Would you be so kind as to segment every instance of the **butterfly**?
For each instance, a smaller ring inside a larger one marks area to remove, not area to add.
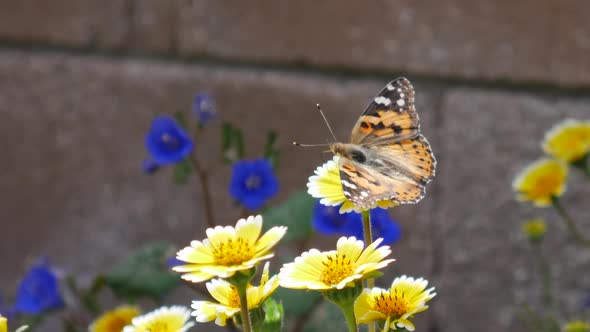
[[[421,134],[419,119],[414,103],[414,88],[406,78],[397,78],[386,85],[370,103],[354,125],[349,143],[334,143],[330,147],[333,153],[339,156],[339,170],[344,196],[356,205],[364,209],[369,209],[382,200],[390,200],[399,204],[415,204],[424,197],[426,186],[433,178],[435,174],[436,160],[427,139]]]

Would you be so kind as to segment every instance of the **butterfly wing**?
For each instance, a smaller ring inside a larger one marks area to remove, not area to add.
[[[375,205],[379,200],[391,200],[400,204],[410,204],[418,202],[424,197],[427,183],[431,181],[435,174],[436,161],[426,138],[420,134],[413,138],[383,144],[366,149],[366,161],[362,163],[349,158],[340,158],[340,175],[345,197],[358,206],[368,209]]]
[[[414,89],[410,82],[404,78],[398,78],[387,84],[370,103],[362,114],[352,130],[351,139],[351,144],[365,144],[370,145],[393,140],[398,141],[415,137],[419,134],[419,119],[414,104]]]

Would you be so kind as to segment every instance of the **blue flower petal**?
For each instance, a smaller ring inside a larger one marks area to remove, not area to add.
[[[145,140],[146,147],[154,162],[160,165],[164,165],[179,162],[186,158],[192,152],[193,146],[193,141],[185,130],[172,118],[168,116],[157,116],[152,122],[150,130],[146,135]]]
[[[371,219],[372,235],[373,239],[383,238],[383,242],[379,245],[392,245],[401,239],[401,228],[398,223],[392,220],[386,209],[376,208],[371,210]],[[355,212],[351,212],[351,221],[342,228],[342,234],[348,236],[354,236],[358,239],[364,239],[364,235],[362,223],[362,218],[361,214]]]
[[[265,202],[276,195],[279,190],[279,184],[271,165],[267,159],[258,159],[256,160],[244,160],[236,162],[233,166],[232,171],[232,177],[229,190],[231,196],[242,204],[242,205],[250,210],[256,210],[263,206]]]
[[[330,235],[341,234],[353,224],[354,224],[357,218],[353,213],[339,214],[339,206],[327,206],[322,204],[318,201],[315,202],[312,217],[312,225],[317,232],[324,235]],[[362,234],[362,226],[360,230]]]
[[[47,263],[41,262],[31,268],[19,285],[14,308],[18,313],[33,314],[39,314],[52,309],[57,309],[63,307],[64,303],[59,290],[58,280],[56,276],[51,270]]]

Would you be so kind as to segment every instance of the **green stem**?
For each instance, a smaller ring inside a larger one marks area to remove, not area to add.
[[[364,236],[365,248],[373,242],[372,233],[371,223],[370,210],[362,211],[363,232]],[[373,288],[375,284],[373,277],[366,280],[366,288]],[[369,323],[368,326],[368,332],[375,332],[376,328],[375,323]]]
[[[215,227],[216,224],[213,209],[213,203],[212,201],[208,175],[206,170],[202,166],[199,161],[195,153],[190,154],[190,160],[199,178],[201,187],[201,191],[203,202],[203,206],[205,210],[207,225],[211,228]]]
[[[572,166],[573,166],[581,170],[588,179],[590,179],[590,163],[589,165],[588,161],[590,158],[590,153],[583,157],[579,160],[572,162]]]
[[[358,328],[356,324],[356,321],[354,313],[354,307],[353,302],[352,302],[347,305],[340,306],[343,312],[346,319],[347,324],[349,331],[350,332],[358,332]]]
[[[552,294],[551,275],[548,263],[543,254],[541,244],[540,242],[534,242],[533,245],[533,250],[536,262],[541,279],[541,283],[543,298],[543,302],[545,307],[551,310],[553,303]]]
[[[247,295],[247,284],[243,285],[236,285],[238,292],[240,300],[241,317],[242,323],[242,330],[245,332],[252,332],[251,326],[252,326],[248,308]]]
[[[590,241],[587,239],[580,233],[575,224],[570,216],[561,204],[558,197],[553,197],[553,206],[564,221],[570,232],[578,244],[588,247],[590,247]]]

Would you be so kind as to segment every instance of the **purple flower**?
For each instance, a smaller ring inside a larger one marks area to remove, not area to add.
[[[63,307],[64,303],[60,293],[57,277],[51,269],[46,261],[41,261],[32,267],[21,282],[18,288],[14,307],[17,312],[28,314],[39,314],[52,309],[58,309]]]
[[[255,210],[263,206],[265,202],[277,194],[279,189],[279,184],[271,165],[267,159],[259,159],[255,160],[244,160],[234,163],[229,191],[232,197],[241,203],[245,207],[251,210]]]
[[[193,143],[190,137],[182,127],[172,118],[168,116],[157,116],[152,122],[151,127],[145,138],[145,144],[155,164],[163,165],[180,162],[188,156],[192,151],[193,147]]]
[[[213,119],[216,115],[215,105],[210,95],[204,92],[201,92],[196,95],[193,102],[193,111],[201,125],[206,125],[206,123]]]

